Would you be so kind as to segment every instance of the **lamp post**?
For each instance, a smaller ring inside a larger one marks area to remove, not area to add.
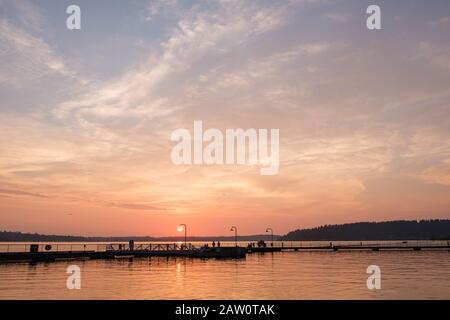
[[[180,233],[184,228],[184,239],[185,251],[187,248],[187,228],[186,224],[180,224],[177,229]]]
[[[273,229],[271,228],[267,228],[266,231],[266,233],[270,231],[271,233],[271,245],[273,248]]]
[[[235,244],[236,248],[238,246],[237,243],[237,228],[236,226],[232,226],[230,230],[231,231],[235,231]]]

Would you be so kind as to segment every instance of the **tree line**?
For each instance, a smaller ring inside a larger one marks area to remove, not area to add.
[[[337,225],[326,225],[314,228],[293,231],[282,237],[278,240],[340,240],[344,241],[359,240],[446,240],[450,239],[450,220],[431,220],[409,221],[401,220],[399,221],[373,222],[362,222]]]

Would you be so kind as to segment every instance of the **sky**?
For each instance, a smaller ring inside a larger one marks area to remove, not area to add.
[[[237,225],[239,234],[263,234],[268,226],[277,234],[318,225],[365,221],[450,218],[450,2],[446,0],[419,1],[303,0],[270,1],[242,0],[193,1],[170,0],[20,1],[0,0],[0,230],[79,235],[129,235],[174,236],[180,223],[187,224],[190,235],[231,235],[230,226]],[[202,120],[204,128],[216,128],[223,131],[229,128],[275,128],[280,130],[280,167],[277,175],[261,176],[257,165],[174,165],[169,157],[174,144],[170,139],[171,132],[179,128],[193,129],[194,120]],[[73,3],[81,7],[81,30],[66,29],[66,8]],[[372,3],[381,7],[382,30],[368,30],[366,9]]]

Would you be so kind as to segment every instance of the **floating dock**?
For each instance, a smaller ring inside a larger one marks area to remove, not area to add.
[[[44,262],[59,261],[82,260],[107,259],[132,259],[136,257],[178,257],[201,258],[245,258],[246,254],[245,248],[239,247],[203,247],[197,248],[193,246],[180,246],[176,244],[158,244],[140,245],[136,247],[127,245],[119,245],[116,244],[107,246],[105,250],[96,251],[94,250],[72,251],[50,251],[52,250],[44,251],[35,250],[28,252],[0,252],[0,262]]]
[[[305,246],[293,245],[272,246],[258,247],[247,247],[247,252],[250,253],[279,252],[286,251],[410,251],[433,250],[445,250],[450,251],[450,243],[434,244],[425,244],[404,242],[399,244],[371,244],[349,245],[334,245],[332,242],[328,245],[309,245]]]

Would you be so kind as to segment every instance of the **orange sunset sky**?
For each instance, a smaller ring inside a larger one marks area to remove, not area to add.
[[[237,225],[240,234],[262,234],[270,226],[277,235],[299,228],[347,222],[450,217],[450,3],[446,1],[377,1],[382,9],[382,30],[369,31],[366,27],[368,1],[328,1],[314,0],[264,1],[231,0],[211,1],[78,1],[82,14],[82,30],[68,30],[65,25],[67,1],[0,1],[0,230],[79,235],[129,235],[174,236],[180,222],[188,225],[190,235],[231,235],[230,226]],[[260,176],[259,166],[175,165],[171,162],[171,132],[179,127],[193,131],[193,120],[201,120],[205,129],[252,128],[280,129],[280,169],[276,176]]]

